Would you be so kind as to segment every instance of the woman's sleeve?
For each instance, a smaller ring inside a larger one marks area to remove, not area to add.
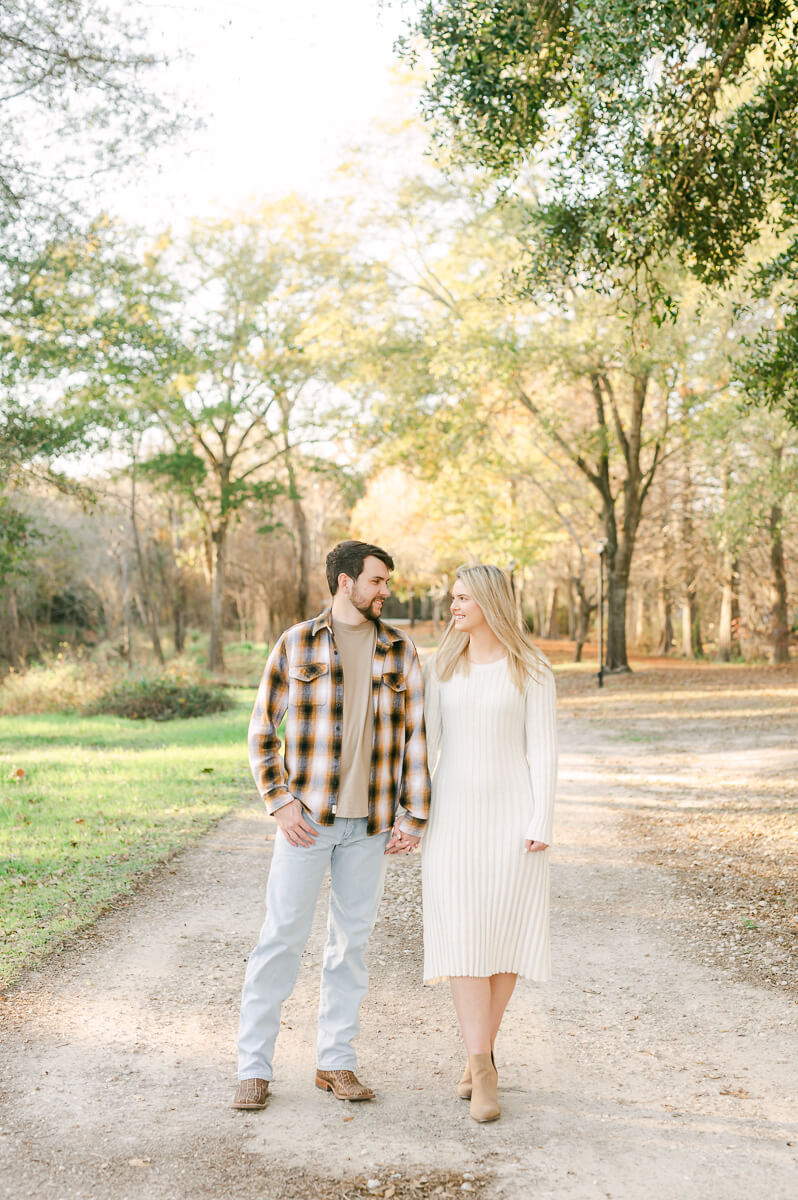
[[[527,687],[525,699],[525,724],[526,750],[533,792],[533,812],[525,837],[530,840],[543,842],[550,846],[552,839],[552,818],[557,778],[556,690],[554,678],[551,668],[547,665],[542,668],[540,680],[531,680]]]
[[[431,775],[436,765],[440,752],[442,728],[440,701],[440,684],[430,658],[424,665],[424,712],[426,731],[428,767]]]

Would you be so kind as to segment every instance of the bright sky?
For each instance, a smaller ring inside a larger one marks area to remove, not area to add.
[[[152,49],[170,55],[181,49],[188,56],[170,67],[164,76],[167,88],[187,100],[206,126],[192,134],[188,144],[171,146],[143,164],[139,181],[115,188],[107,203],[124,218],[152,227],[215,211],[235,209],[253,197],[299,190],[323,197],[333,172],[345,157],[348,146],[368,137],[375,120],[387,118],[400,102],[392,73],[398,63],[391,47],[402,25],[402,2],[384,8],[377,0],[146,0],[131,11],[144,13],[151,28]]]

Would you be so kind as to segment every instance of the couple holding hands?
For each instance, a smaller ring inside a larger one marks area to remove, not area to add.
[[[415,648],[407,635],[380,620],[394,562],[384,549],[349,540],[336,546],[326,558],[332,604],[316,618],[294,626],[281,636],[268,658],[249,728],[249,758],[258,789],[278,827],[268,882],[265,921],[248,963],[241,1002],[237,1110],[266,1107],[282,1004],[293,989],[325,872],[331,872],[328,936],[323,961],[318,1022],[316,1086],[343,1100],[372,1100],[374,1093],[357,1079],[354,1042],[368,979],[364,955],[382,895],[387,855],[409,852],[423,839],[422,866],[425,983],[448,977],[468,1059],[456,1091],[470,1102],[471,1117],[484,1123],[500,1116],[493,1046],[518,975],[538,981],[549,979],[549,859],[556,766],[555,686],[551,669],[518,618],[510,582],[499,568],[483,564],[458,568],[452,590],[451,620],[423,675]],[[277,728],[285,716],[284,758]]]

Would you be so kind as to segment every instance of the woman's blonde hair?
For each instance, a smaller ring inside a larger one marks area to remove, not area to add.
[[[534,645],[527,629],[518,616],[513,591],[507,574],[496,566],[487,564],[462,565],[455,570],[455,579],[462,581],[481,610],[490,629],[506,650],[510,672],[521,693],[530,679],[540,681],[541,674],[549,666]],[[453,617],[444,633],[433,660],[438,679],[449,680],[456,671],[469,672],[468,649],[470,635],[457,629]]]

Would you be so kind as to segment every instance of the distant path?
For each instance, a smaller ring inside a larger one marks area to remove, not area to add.
[[[555,982],[543,988],[522,984],[513,999],[498,1050],[503,1116],[495,1125],[476,1126],[452,1090],[463,1058],[446,987],[421,988],[419,857],[394,862],[371,953],[372,981],[359,1044],[362,1075],[380,1094],[376,1104],[348,1107],[313,1089],[315,1015],[323,921],[320,911],[297,990],[285,1010],[272,1102],[263,1114],[233,1114],[228,1107],[234,1085],[234,1042],[244,961],[260,923],[272,824],[254,802],[162,871],[134,900],[100,923],[95,936],[51,961],[2,1004],[3,1036],[0,1051],[0,1196],[95,1200],[243,1200],[366,1195],[368,1178],[394,1199],[458,1193],[463,1184],[487,1197],[730,1200],[744,1196],[781,1200],[795,1196],[798,1177],[798,1037],[795,1002],[777,992],[722,980],[680,953],[677,927],[669,918],[670,884],[664,871],[640,865],[619,831],[618,783],[607,797],[600,762],[640,753],[614,742],[610,749],[582,722],[566,717],[554,873]]]

